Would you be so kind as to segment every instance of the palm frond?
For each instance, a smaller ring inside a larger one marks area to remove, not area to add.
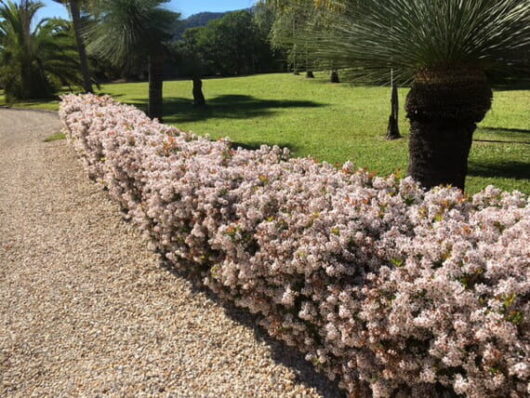
[[[522,54],[530,48],[530,1],[524,0],[329,0],[333,6],[328,8],[330,24],[324,29],[313,24],[295,39],[300,43],[306,43],[318,57],[325,61],[324,65],[351,69],[355,75],[371,81],[387,81],[389,68],[395,69],[398,80],[412,79],[418,72],[427,69],[444,69],[477,68],[485,70],[504,70],[508,68],[523,68],[528,61]]]
[[[36,13],[43,7],[43,3],[27,0],[17,3],[10,1],[0,6],[0,65],[4,65],[0,70],[0,81],[6,89],[7,96],[11,99],[34,98],[48,96],[54,93],[59,87],[56,82],[75,84],[79,83],[77,54],[75,50],[75,44],[69,22],[59,19],[44,19],[35,22]]]
[[[162,43],[171,38],[178,16],[179,15],[161,7],[168,0],[100,0],[99,5],[98,20],[88,29],[86,34],[88,41],[87,50],[95,56],[114,64],[123,65],[133,58],[130,54],[147,54],[153,51],[161,51]]]

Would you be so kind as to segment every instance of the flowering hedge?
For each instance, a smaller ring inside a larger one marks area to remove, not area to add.
[[[467,397],[527,397],[530,392],[530,201],[520,192],[507,193],[491,187],[468,199],[458,189],[438,188],[424,193],[412,179],[380,178],[346,164],[340,169],[305,158],[292,160],[286,150],[264,146],[255,151],[236,149],[226,140],[214,142],[152,121],[136,108],[118,104],[108,97],[65,95],[59,112],[69,138],[91,177],[101,182],[163,255],[177,267],[185,267],[203,277],[204,283],[225,299],[260,315],[261,323],[271,335],[302,351],[311,362],[355,397],[432,397],[458,394]]]

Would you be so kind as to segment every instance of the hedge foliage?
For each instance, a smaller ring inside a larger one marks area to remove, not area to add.
[[[151,121],[140,110],[116,103],[110,97],[65,95],[59,113],[71,141],[91,177],[102,183],[154,245],[171,263],[200,275],[206,285],[222,297],[257,314],[268,333],[305,353],[307,358],[354,397],[432,397],[457,395],[471,398],[526,397],[530,394],[530,200],[520,192],[507,193],[490,186],[470,199],[457,189],[442,187],[425,192],[411,179],[381,178],[347,164],[340,169],[305,158],[290,158],[287,150],[264,146],[254,151],[233,147],[229,140],[212,141]]]

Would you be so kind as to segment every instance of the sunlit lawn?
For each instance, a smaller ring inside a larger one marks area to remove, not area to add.
[[[405,139],[389,142],[384,139],[389,110],[389,89],[382,87],[356,87],[349,84],[334,85],[327,82],[324,74],[313,80],[287,74],[274,74],[238,78],[212,79],[204,81],[204,90],[209,106],[205,109],[195,109],[191,103],[191,81],[165,82],[165,122],[173,124],[181,129],[209,135],[213,138],[229,136],[233,141],[252,147],[262,144],[275,144],[289,147],[296,156],[308,156],[334,163],[352,160],[360,166],[385,175],[397,171],[406,172],[408,124],[402,111],[400,126]],[[467,187],[470,192],[475,192],[491,183],[507,190],[517,189],[530,194],[530,90],[495,91],[493,108],[481,124],[476,134],[470,159],[470,169]],[[101,91],[113,95],[116,99],[146,108],[147,83],[128,83],[101,86]],[[56,102],[22,104],[33,108],[55,110],[57,106]],[[407,89],[401,89],[400,96],[402,110]]]

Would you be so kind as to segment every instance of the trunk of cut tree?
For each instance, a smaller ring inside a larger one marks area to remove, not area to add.
[[[161,54],[152,54],[149,58],[149,92],[148,115],[151,118],[156,118],[162,121],[163,111],[163,78],[164,56]]]
[[[299,75],[298,65],[297,62],[297,58],[296,45],[294,45],[293,48],[293,74],[295,75]]]
[[[193,91],[194,105],[197,106],[203,106],[206,104],[202,89],[202,80],[198,77],[194,77],[193,80]]]
[[[306,45],[305,54],[305,64],[306,74],[306,78],[314,78],[314,74],[312,70],[310,69],[309,54],[307,47]]]
[[[391,114],[389,118],[389,121],[386,138],[389,140],[393,140],[401,138],[399,127],[399,103],[398,90],[397,86],[394,81],[392,84],[391,105]]]
[[[474,69],[427,71],[417,75],[407,98],[406,111],[411,123],[411,133],[409,145],[409,174],[423,186],[428,189],[440,185],[450,185],[464,190],[467,171],[467,162],[471,147],[473,134],[476,128],[476,124],[482,120],[487,112],[491,108],[492,92],[485,75],[482,71]]]
[[[81,72],[83,80],[83,88],[85,92],[89,93],[93,93],[92,81],[91,80],[88,63],[88,59],[85,46],[84,41],[81,30],[82,30],[81,23],[80,11],[79,7],[78,0],[69,0],[70,8],[72,16],[72,20],[74,31],[75,31],[76,41],[80,59],[80,64]]]
[[[339,74],[337,70],[332,70],[330,78],[330,82],[333,83],[340,83],[340,81]]]

